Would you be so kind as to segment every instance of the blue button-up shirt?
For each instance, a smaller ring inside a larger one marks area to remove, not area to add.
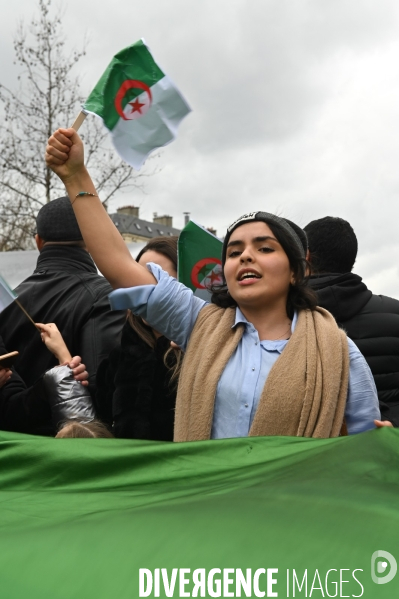
[[[235,351],[223,371],[217,387],[211,437],[215,439],[248,435],[266,379],[273,365],[289,340],[260,340],[258,333],[254,326],[246,320],[240,309],[236,307],[236,315],[234,327],[239,323],[245,323],[243,335]],[[149,285],[117,290],[110,294],[111,307],[116,310],[129,308],[136,314],[142,317],[156,330],[175,342],[185,351],[200,310],[206,305],[205,301],[193,295],[192,291],[167,274],[156,264],[150,263],[146,265],[158,281],[158,285]],[[345,413],[345,418],[349,434],[359,433],[374,428],[373,420],[380,418],[377,393],[373,377],[367,363],[355,344],[348,338],[350,366],[348,394]],[[290,329],[293,333],[297,320],[296,313]]]

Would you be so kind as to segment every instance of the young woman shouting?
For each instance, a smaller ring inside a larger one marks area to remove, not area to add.
[[[280,217],[262,212],[244,215],[229,227],[224,242],[222,260],[224,283],[215,293],[211,304],[207,304],[153,263],[143,267],[133,260],[120,235],[105,212],[84,164],[82,143],[76,131],[60,129],[50,138],[46,151],[47,164],[64,182],[86,244],[96,264],[115,289],[110,299],[115,309],[128,308],[144,319],[150,326],[178,344],[186,353],[181,372],[176,403],[175,440],[182,441],[255,435],[288,435],[325,438],[339,435],[345,422],[350,434],[374,428],[374,419],[379,418],[378,401],[373,379],[364,358],[327,311],[315,306],[314,298],[306,286],[305,267],[305,251],[296,227]]]

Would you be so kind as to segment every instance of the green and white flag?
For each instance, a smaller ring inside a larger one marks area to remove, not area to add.
[[[195,295],[210,301],[209,290],[212,285],[222,282],[221,275],[222,269],[221,264],[222,244],[221,240],[204,228],[193,221],[189,221],[180,234],[178,242],[178,280],[191,289]]]
[[[0,313],[6,308],[18,297],[12,290],[4,279],[0,275]]]
[[[99,116],[111,133],[113,143],[116,150],[123,160],[138,170],[152,151],[168,144],[176,138],[178,125],[191,110],[187,103],[170,79],[155,62],[143,39],[116,54],[83,106],[84,111]]]

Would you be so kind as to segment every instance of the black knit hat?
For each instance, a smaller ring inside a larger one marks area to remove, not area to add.
[[[82,241],[83,239],[70,201],[68,197],[60,197],[44,205],[40,210],[36,218],[36,233],[44,240],[57,242]]]
[[[300,227],[295,223],[289,219],[283,218],[284,221],[289,224],[296,233],[298,236],[304,249],[306,255],[308,251],[308,238],[306,233],[305,230]]]
[[[231,235],[234,230],[241,225],[250,222],[259,221],[267,223],[265,224],[275,223],[280,225],[290,236],[297,247],[301,256],[305,259],[308,246],[306,234],[299,226],[285,218],[279,217],[273,214],[264,212],[252,212],[242,216],[229,226],[223,243],[222,256],[222,264],[225,264],[227,248],[228,243]]]

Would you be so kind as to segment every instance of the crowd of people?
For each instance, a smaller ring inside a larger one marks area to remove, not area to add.
[[[56,437],[111,437],[165,441],[191,441],[261,435],[281,435],[323,438],[360,433],[382,426],[399,426],[399,300],[373,294],[352,270],[357,256],[357,238],[350,224],[340,218],[328,217],[311,222],[303,229],[287,219],[262,211],[242,215],[227,230],[222,247],[222,282],[212,288],[211,302],[203,301],[177,280],[177,237],[151,239],[134,261],[119,233],[105,211],[84,163],[83,145],[76,131],[58,129],[47,142],[46,163],[63,181],[68,196],[50,202],[38,213],[36,241],[40,253],[35,271],[16,290],[22,304],[36,321],[36,329],[17,305],[12,304],[0,314],[0,354],[17,350],[19,354],[13,368],[0,367],[0,429]]]

